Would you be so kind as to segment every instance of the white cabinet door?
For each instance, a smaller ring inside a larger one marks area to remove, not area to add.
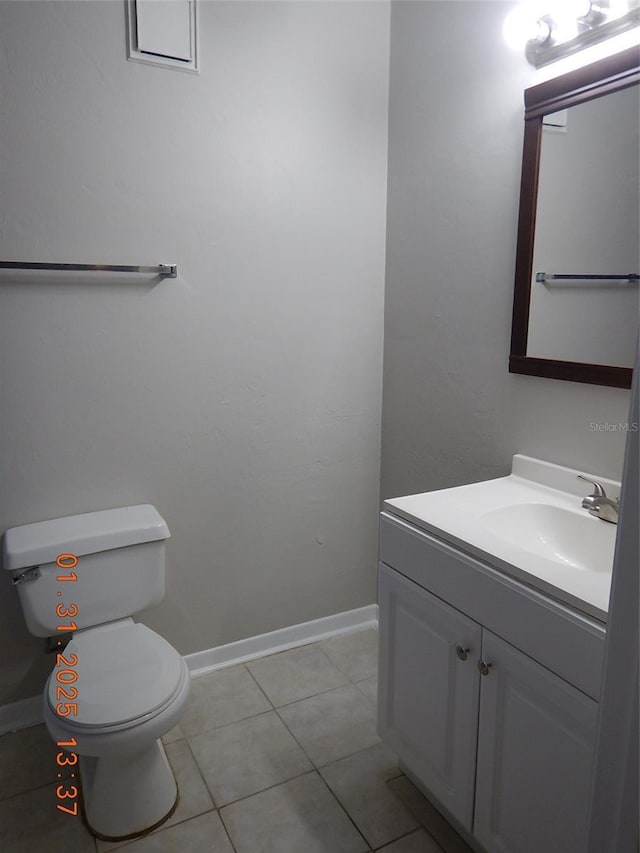
[[[378,719],[380,736],[443,805],[470,831],[472,823],[480,677],[476,667],[481,645],[481,629],[476,623],[393,570],[381,564],[379,576],[380,677]],[[458,655],[457,648],[469,650],[464,661]]]
[[[481,689],[474,835],[490,853],[584,853],[586,845],[588,810],[595,742],[597,703],[531,659],[489,632],[483,631],[483,659],[492,666],[481,680]]]

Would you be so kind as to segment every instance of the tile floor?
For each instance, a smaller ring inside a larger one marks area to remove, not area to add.
[[[93,840],[79,819],[55,810],[55,748],[43,725],[0,737],[0,849],[5,853],[94,853],[119,849],[132,853],[386,853],[470,853],[469,848],[399,770],[396,758],[379,742],[375,724],[377,633],[368,630],[333,638],[194,679],[189,704],[179,726],[165,738],[166,751],[180,786],[181,799],[175,814],[161,828],[147,837],[129,842],[110,843]]]

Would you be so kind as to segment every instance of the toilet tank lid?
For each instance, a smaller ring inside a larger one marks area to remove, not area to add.
[[[53,562],[63,553],[79,556],[132,545],[167,539],[170,535],[167,524],[151,504],[138,505],[82,514],[34,523],[8,529],[4,534],[3,549],[3,567],[11,571],[27,567]]]

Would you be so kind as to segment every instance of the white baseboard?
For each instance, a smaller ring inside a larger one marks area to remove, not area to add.
[[[193,678],[216,670],[318,641],[336,635],[349,633],[371,627],[377,626],[378,605],[373,604],[364,607],[299,624],[184,656]]]
[[[367,606],[280,629],[275,631],[187,655],[185,659],[192,677],[196,677],[227,667],[335,636],[377,626],[378,605],[373,604]],[[0,735],[43,723],[42,695],[0,706]]]

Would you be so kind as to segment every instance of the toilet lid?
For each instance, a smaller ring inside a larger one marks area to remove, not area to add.
[[[145,626],[128,619],[84,631],[75,635],[62,654],[71,662],[77,657],[77,663],[67,669],[77,674],[77,681],[62,685],[60,676],[71,680],[71,675],[63,675],[64,664],[56,665],[48,683],[48,701],[53,710],[58,703],[77,702],[78,713],[67,718],[75,725],[103,727],[116,725],[148,716],[167,703],[179,685],[182,668],[182,658],[168,642]],[[60,687],[76,698],[66,698]],[[70,691],[70,687],[76,688],[77,695]]]

